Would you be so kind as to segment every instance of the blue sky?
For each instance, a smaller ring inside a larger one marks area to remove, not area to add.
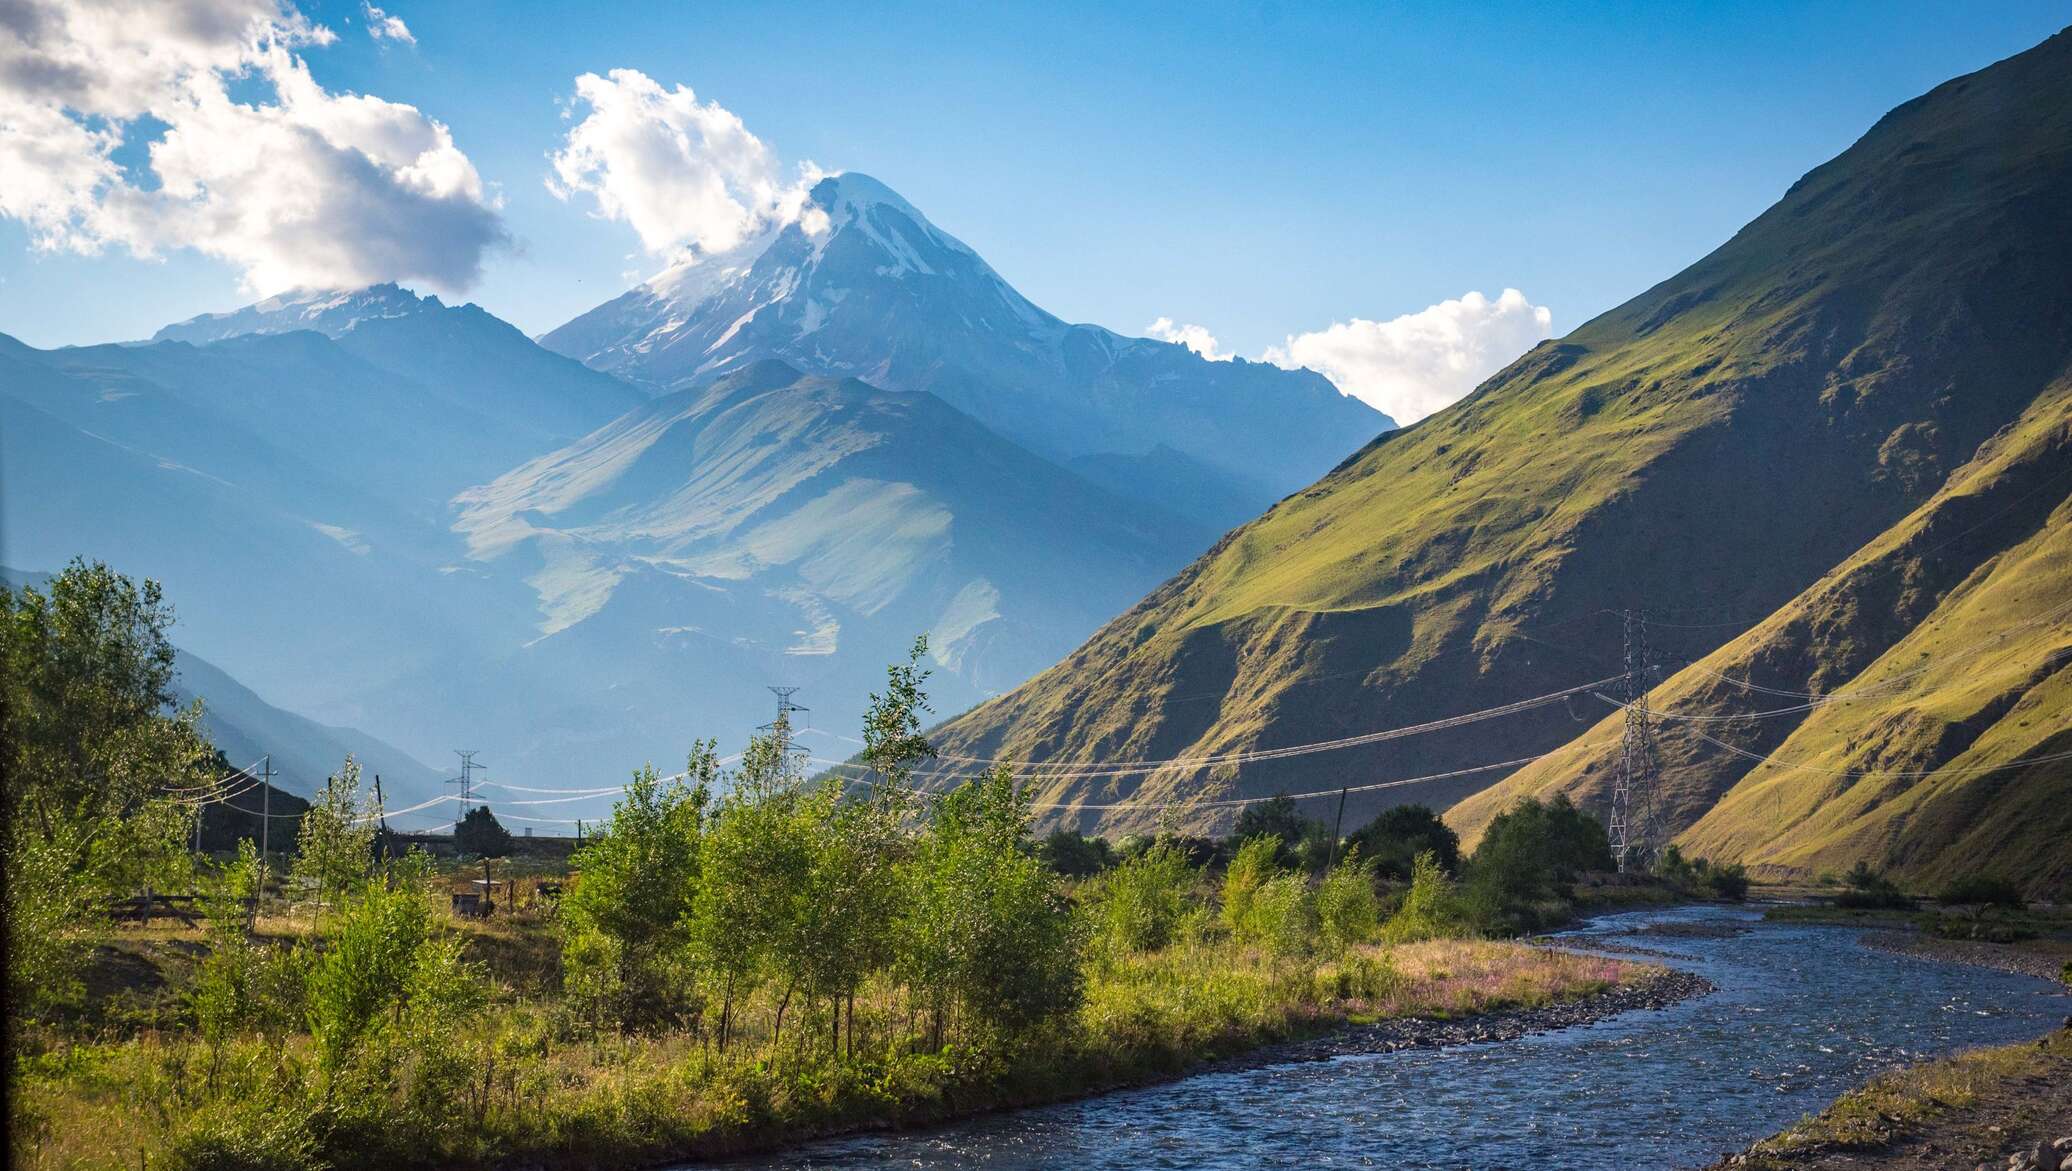
[[[494,252],[470,298],[532,333],[554,326],[659,268],[626,224],[593,217],[588,199],[558,200],[543,185],[578,73],[630,67],[728,108],[782,160],[872,173],[975,248],[1034,301],[1063,316],[1138,334],[1156,316],[1202,325],[1241,355],[1351,317],[1389,319],[1468,292],[1518,288],[1564,332],[1698,258],[1903,99],[2034,44],[2072,20],[2068,2],[1544,5],[1527,14],[1492,5],[999,6],[626,4],[606,6],[394,0],[417,44],[372,40],[360,4],[303,4],[338,40],[298,50],[321,86],[409,103],[441,122],[495,194],[516,249]],[[32,252],[23,223],[0,219],[0,330],[41,346],[139,337],[170,320],[251,300],[229,263],[175,249],[160,261],[134,260],[116,243],[96,257]]]

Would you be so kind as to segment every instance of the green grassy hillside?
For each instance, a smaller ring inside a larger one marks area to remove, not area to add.
[[[1296,744],[1428,720],[1570,686],[1617,670],[1617,628],[1607,609],[1666,605],[1757,616],[1773,611],[1930,498],[1985,440],[2027,411],[2072,356],[2072,95],[2072,35],[2065,35],[1900,107],[1707,258],[1565,338],[1539,346],[1452,408],[1367,446],[1321,481],[1230,536],[1051,670],[940,730],[948,753],[1045,761],[1167,757]],[[1044,799],[1139,805],[1060,818],[1130,828],[1168,818],[1213,829],[1229,812],[1189,807],[1204,797],[1327,789],[1464,768],[1550,751],[1576,735],[1584,713],[1556,705],[1439,734],[1277,762],[1047,782]],[[1349,821],[1394,800],[1452,803],[1501,775],[1355,796]],[[1695,624],[1662,632],[1673,661],[1706,655],[1738,630]]]
[[[2002,872],[2047,895],[2072,880],[2072,759],[2003,771],[2002,764],[2072,750],[2072,380],[2060,380],[1925,504],[1751,630],[1672,675],[1650,695],[1651,706],[1670,714],[1659,722],[1666,826],[1690,852],[1742,859],[1768,878],[1803,878],[1866,860],[1930,887],[1949,877],[1982,869]],[[1520,797],[1564,791],[1586,805],[1604,800],[1615,767],[1622,719],[1615,713],[1572,743],[1449,811],[1448,818],[1471,841],[1491,817]]]

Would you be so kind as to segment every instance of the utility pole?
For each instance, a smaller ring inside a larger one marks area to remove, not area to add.
[[[374,788],[377,814],[379,821],[378,833],[376,839],[375,854],[378,861],[388,855],[390,846],[390,836],[385,814],[385,801],[380,774],[374,775]]]
[[[270,868],[270,804],[271,780],[274,774],[269,753],[263,757],[262,787],[261,870],[259,887],[256,898],[263,905],[267,873]]]
[[[461,759],[461,776],[456,779],[449,779],[448,784],[455,783],[459,784],[460,816],[456,821],[464,819],[469,811],[472,798],[474,770],[478,767],[473,758],[478,750],[454,750]]]
[[[1608,835],[1619,873],[1626,873],[1631,861],[1644,867],[1653,861],[1658,774],[1655,747],[1647,706],[1651,669],[1644,611],[1623,611],[1625,673],[1622,694],[1625,716],[1620,758],[1614,786]]]
[[[1342,821],[1349,787],[1342,787],[1330,843],[1327,853],[1326,873],[1335,863],[1336,851],[1342,829]]]

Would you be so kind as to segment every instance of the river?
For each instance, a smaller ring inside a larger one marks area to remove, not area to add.
[[[1875,952],[1858,945],[1853,929],[1764,923],[1757,912],[1715,906],[1601,917],[1562,938],[1567,946],[1642,946],[1660,955],[1642,957],[1696,971],[1718,988],[1667,1009],[1632,1012],[1595,1024],[1505,1042],[1361,1055],[1221,1072],[1065,1104],[986,1116],[934,1130],[829,1140],[741,1165],[793,1168],[1063,1168],[1442,1167],[1649,1168],[1698,1166],[1795,1121],[1882,1068],[1966,1047],[2039,1036],[2072,1012],[2072,999],[2038,979]]]

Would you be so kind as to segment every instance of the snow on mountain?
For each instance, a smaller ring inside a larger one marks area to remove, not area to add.
[[[337,339],[363,322],[436,311],[446,308],[437,296],[421,297],[391,282],[348,291],[308,290],[272,296],[230,312],[203,314],[162,328],[153,335],[152,341],[182,341],[194,344],[204,344],[246,334],[270,334],[309,329]]]
[[[894,391],[927,391],[1038,453],[1062,462],[1089,456],[1151,460],[1169,466],[1173,452],[1255,488],[1254,510],[1318,475],[1392,423],[1387,417],[1340,393],[1318,374],[1241,361],[1209,362],[1179,345],[1064,322],[1024,298],[972,249],[935,225],[889,188],[864,174],[848,173],[826,179],[812,189],[804,214],[727,252],[690,259],[539,338],[550,349],[657,389],[685,386],[772,356],[812,373],[854,378]]]

